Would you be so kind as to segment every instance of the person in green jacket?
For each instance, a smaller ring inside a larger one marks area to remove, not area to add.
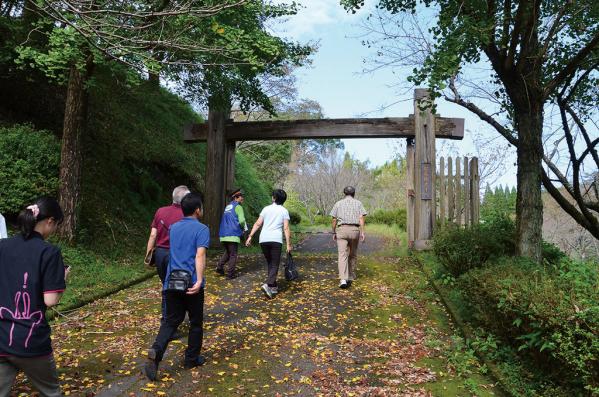
[[[216,272],[222,275],[226,275],[229,280],[237,277],[236,270],[237,255],[239,243],[244,232],[248,229],[243,209],[241,205],[245,199],[241,189],[236,189],[230,195],[231,201],[225,208],[221,221],[219,231],[220,240],[223,245],[225,250],[217,265]]]

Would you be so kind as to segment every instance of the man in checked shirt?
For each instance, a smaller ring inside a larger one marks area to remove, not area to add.
[[[356,276],[357,257],[358,243],[365,240],[364,226],[367,213],[362,203],[358,200],[354,198],[355,194],[355,188],[351,186],[346,186],[343,191],[345,198],[335,203],[330,213],[332,217],[332,223],[333,239],[336,240],[338,248],[338,265],[340,282],[339,287],[344,289],[349,287]]]

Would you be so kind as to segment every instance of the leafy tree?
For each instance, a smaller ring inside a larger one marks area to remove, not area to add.
[[[504,188],[500,185],[496,187],[494,191],[487,185],[480,209],[482,219],[486,221],[492,221],[501,218],[511,218],[515,215],[516,193],[514,188],[510,191],[509,186]]]
[[[584,122],[584,115],[595,112],[598,89],[599,43],[599,3],[593,0],[566,1],[494,0],[379,0],[378,7],[393,14],[406,13],[431,13],[426,7],[437,13],[435,23],[430,32],[433,38],[432,46],[426,49],[421,68],[415,69],[409,80],[417,84],[426,82],[438,96],[448,88],[445,98],[469,110],[488,123],[517,150],[517,253],[541,261],[542,208],[541,183],[555,197],[562,207],[582,225],[599,238],[599,195],[591,196],[593,183],[581,183],[585,163],[593,169],[599,168],[599,157],[596,150],[599,139],[592,140]],[[491,81],[482,89],[492,93],[505,118],[505,122],[460,95],[456,84],[467,66],[487,61],[491,71]],[[557,105],[563,125],[559,133],[562,137],[558,142],[567,142],[567,161],[572,169],[571,180],[559,170],[555,160],[543,153],[543,129],[545,107],[550,104]],[[346,9],[354,11],[365,4],[360,0],[341,0]],[[564,186],[576,204],[571,203],[554,184],[555,178]],[[549,171],[542,169],[543,161],[548,165]],[[576,136],[582,145],[575,145]],[[417,55],[424,54],[417,48]]]
[[[67,91],[63,125],[59,196],[66,217],[61,230],[64,237],[72,239],[76,229],[81,181],[81,137],[85,129],[87,114],[87,87],[93,83],[93,70],[103,64],[111,68],[128,68],[130,81],[139,81],[142,73],[149,72],[151,76],[161,72],[168,78],[189,76],[188,82],[195,82],[196,76],[201,83],[194,86],[198,96],[216,101],[222,98],[238,97],[244,106],[257,102],[269,107],[268,99],[262,92],[256,76],[261,74],[276,73],[280,65],[288,61],[298,64],[312,49],[288,42],[269,33],[265,25],[269,19],[295,12],[294,6],[274,6],[262,0],[234,1],[147,2],[141,1],[127,2],[111,1],[100,3],[90,2],[41,0],[37,2],[26,2],[14,8],[15,12],[21,9],[32,10],[40,16],[32,26],[33,30],[46,36],[42,43],[29,41],[17,48],[20,54],[18,61],[24,67],[34,66],[44,71],[48,77],[67,85]]]

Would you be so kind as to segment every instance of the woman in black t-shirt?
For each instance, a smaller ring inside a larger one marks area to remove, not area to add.
[[[0,240],[0,397],[8,396],[17,373],[22,370],[43,396],[61,396],[50,337],[50,327],[45,317],[46,308],[58,304],[65,288],[66,269],[59,248],[45,241],[55,231],[63,218],[62,210],[56,200],[49,198],[41,198],[20,213],[18,219],[21,233],[11,238]]]

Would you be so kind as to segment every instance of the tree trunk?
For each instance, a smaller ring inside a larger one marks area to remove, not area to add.
[[[541,194],[542,172],[542,156],[543,152],[542,139],[543,115],[542,104],[529,104],[525,110],[516,108],[515,113],[516,126],[519,138],[519,143],[517,149],[517,191],[516,214],[516,255],[528,257],[538,262],[542,259],[541,251],[543,216],[543,206]]]
[[[71,242],[74,238],[77,225],[81,185],[82,155],[81,146],[81,136],[86,124],[87,108],[87,94],[85,84],[91,72],[91,65],[88,65],[87,70],[83,72],[73,65],[70,70],[67,90],[61,147],[61,157],[59,177],[59,201],[64,213],[64,220],[59,230],[60,236]]]

